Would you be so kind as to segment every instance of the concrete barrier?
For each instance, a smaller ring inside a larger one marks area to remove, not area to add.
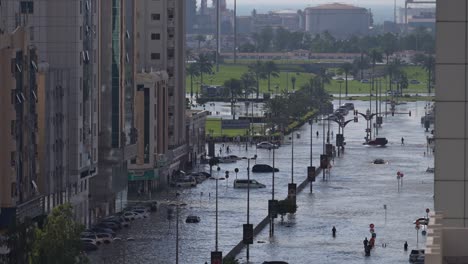
[[[241,251],[244,247],[244,245],[242,240],[235,246],[233,247],[229,253],[225,255],[224,260],[232,258],[235,258]],[[269,217],[268,215],[261,221],[255,226],[253,231],[254,239],[269,223]],[[309,183],[309,182],[306,176],[306,179],[297,187],[296,194],[299,194]],[[321,173],[321,169],[319,167],[316,171],[315,175],[316,177]]]

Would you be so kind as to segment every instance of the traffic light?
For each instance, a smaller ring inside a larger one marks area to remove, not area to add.
[[[243,227],[243,243],[246,244],[253,244],[253,225],[251,224],[244,224]]]
[[[211,254],[211,264],[222,264],[222,252],[218,251],[212,251]]]
[[[354,122],[357,123],[358,121],[358,117],[356,115],[354,118]]]
[[[343,134],[336,134],[336,146],[343,146],[344,142],[344,138]]]
[[[310,166],[306,167],[308,168],[308,180],[310,181],[315,182],[315,176],[316,170],[315,166]]]

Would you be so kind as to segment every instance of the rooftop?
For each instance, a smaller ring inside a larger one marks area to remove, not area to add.
[[[335,3],[326,4],[320,5],[313,7],[305,8],[308,9],[341,9],[339,10],[346,9],[363,9],[363,8],[351,5],[340,3],[335,2]]]

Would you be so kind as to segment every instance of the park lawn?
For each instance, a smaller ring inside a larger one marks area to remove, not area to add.
[[[205,127],[206,135],[211,135],[211,132],[213,137],[227,136],[231,137],[240,136],[244,136],[248,133],[248,129],[221,129],[221,119],[219,118],[209,118],[206,120]],[[264,134],[263,130],[266,128],[260,124],[253,124],[254,135],[255,134]]]
[[[292,89],[291,77],[296,76],[296,89],[308,82],[314,75],[314,74],[303,72],[299,65],[277,65],[281,68],[288,68],[289,73],[281,71],[278,78],[271,78],[271,92],[276,93]],[[248,71],[248,65],[243,65],[239,64],[235,65],[231,64],[222,64],[219,71],[213,75],[204,75],[204,83],[212,85],[223,85],[225,81],[233,78],[240,79],[241,75]],[[409,88],[404,90],[404,93],[420,93],[427,92],[427,86],[426,82],[427,78],[427,74],[425,70],[418,66],[406,66],[402,69],[407,73],[409,81],[414,80],[418,80],[421,84],[409,84]],[[348,94],[357,94],[368,93],[370,84],[362,83],[353,79],[352,81],[348,81]],[[340,90],[340,86],[338,81],[332,80],[330,84],[325,84],[325,89],[331,93],[338,94]],[[267,80],[260,80],[260,93],[264,93],[268,92],[268,84]],[[200,77],[194,77],[193,84],[194,94],[198,90]],[[382,91],[389,90],[387,77],[382,83]],[[189,74],[186,78],[186,89],[187,93],[190,93],[190,78]],[[345,84],[343,81],[342,86],[342,94],[345,95]]]
[[[298,72],[280,72],[280,76],[277,78],[272,77],[270,86],[273,93],[285,91],[287,87],[289,91],[292,90],[291,76],[296,76],[296,82],[295,87],[296,89],[308,82],[314,75],[310,73],[301,72],[297,71]],[[204,83],[210,85],[223,85],[226,80],[233,78],[240,79],[242,74],[248,71],[248,65],[220,65],[219,71],[212,76],[204,74]],[[260,80],[260,93],[264,93],[268,92],[268,80]],[[194,94],[198,90],[199,84],[196,83],[201,79],[198,77],[194,77],[193,83]],[[187,75],[186,80],[186,89],[187,93],[190,93],[190,75]],[[300,70],[300,68],[298,67],[295,69]],[[215,70],[215,67],[212,68]],[[278,89],[275,87],[278,86]]]

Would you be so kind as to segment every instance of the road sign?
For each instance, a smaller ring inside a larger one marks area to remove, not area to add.
[[[218,251],[212,251],[211,254],[211,264],[222,264],[222,252]]]
[[[429,213],[430,211],[430,209],[428,207],[426,210],[426,213]]]
[[[415,227],[416,230],[419,230],[420,228],[419,224],[418,226],[417,224]]]
[[[246,244],[253,244],[253,225],[251,224],[244,224],[243,227],[243,243]]]
[[[374,224],[372,223],[368,226],[372,229],[374,228]]]
[[[278,200],[269,200],[268,203],[269,215],[273,217],[271,218],[277,218],[278,214]]]
[[[315,182],[316,170],[315,166],[308,166],[307,168],[308,176],[308,180],[310,181]]]

